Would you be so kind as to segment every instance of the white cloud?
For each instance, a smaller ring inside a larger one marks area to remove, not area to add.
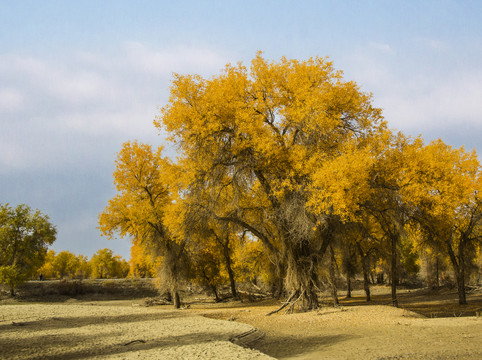
[[[181,46],[167,50],[169,51],[149,49],[146,45],[136,42],[126,42],[124,46],[126,53],[128,62],[136,71],[147,73],[151,76],[157,76],[170,77],[173,72],[186,73],[198,73],[202,75],[210,74],[218,71],[226,63],[226,59],[221,55],[211,50],[203,48],[196,48]]]
[[[20,110],[24,104],[24,99],[21,93],[15,89],[9,88],[0,88],[0,113],[11,113]]]
[[[375,42],[369,42],[368,45],[371,49],[375,50],[382,53],[389,54],[394,53],[394,51],[392,47],[388,44],[381,43]]]
[[[33,169],[55,163],[59,167],[73,156],[71,146],[77,146],[75,156],[82,157],[82,152],[89,154],[101,146],[99,139],[106,143],[116,144],[131,139],[161,141],[152,123],[160,106],[167,102],[169,83],[173,72],[198,73],[207,76],[217,72],[227,61],[216,51],[198,47],[179,47],[167,49],[154,49],[140,43],[130,42],[120,47],[115,54],[84,52],[80,51],[62,55],[62,59],[5,54],[0,55],[0,74],[3,82],[0,89],[0,112],[9,115],[0,117],[1,130],[0,137],[1,146],[0,163],[3,174],[13,169],[29,168]],[[112,154],[119,148],[112,148]]]
[[[398,79],[399,86],[393,87],[388,83],[385,88],[378,87],[375,102],[384,109],[385,116],[393,127],[408,131],[413,134],[417,132],[429,131],[433,129],[448,129],[462,123],[479,127],[482,123],[482,74],[475,69],[468,69],[469,73],[463,72],[437,79],[429,74],[411,79]]]
[[[479,62],[470,62],[470,59],[450,51],[447,45],[437,40],[419,39],[413,42],[409,52],[387,45],[386,50],[391,49],[391,51],[383,51],[385,47],[370,43],[358,48],[344,58],[344,68],[347,79],[355,80],[364,91],[372,92],[375,105],[382,108],[386,119],[390,127],[412,135],[422,134],[430,138],[435,134],[446,139],[454,139],[454,142],[463,143],[464,139],[455,139],[453,130],[462,124],[468,128],[480,128],[482,124],[482,69]]]

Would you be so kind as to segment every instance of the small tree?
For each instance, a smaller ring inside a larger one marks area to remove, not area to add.
[[[43,278],[46,279],[50,279],[55,277],[55,271],[53,263],[54,263],[56,256],[56,252],[53,250],[49,250],[46,255],[45,258],[43,265],[39,268],[38,273],[38,275],[42,274]]]
[[[168,218],[175,223],[177,219],[182,217],[176,211],[176,203],[173,198],[175,194],[171,189],[175,172],[171,172],[176,167],[166,158],[162,157],[162,148],[158,148],[154,153],[151,146],[134,142],[126,142],[119,153],[114,174],[114,180],[118,193],[99,216],[99,228],[103,234],[111,238],[117,233],[122,237],[128,234],[158,258],[163,257],[158,274],[162,287],[169,291],[174,301],[175,308],[180,308],[180,301],[178,289],[185,267],[185,244],[182,237],[176,237],[171,230]]]
[[[42,265],[47,252],[47,246],[52,244],[55,241],[56,231],[55,227],[50,223],[48,216],[44,215],[38,210],[32,211],[30,207],[24,204],[19,205],[13,209],[9,204],[0,205],[0,283],[8,284],[12,296],[15,295],[15,288],[21,283],[33,276]]]
[[[68,277],[69,278],[74,278],[78,270],[79,270],[80,264],[79,260],[76,255],[68,251],[60,251],[55,257],[53,264],[54,272],[57,277],[61,279]]]
[[[92,278],[98,278],[102,279],[115,277],[116,270],[115,267],[116,267],[115,263],[116,261],[114,256],[112,250],[105,248],[106,249],[101,249],[96,252],[92,257],[91,261],[92,273]]]
[[[75,276],[77,278],[83,279],[91,277],[92,269],[88,260],[88,257],[80,254],[81,255],[77,255],[78,267]]]

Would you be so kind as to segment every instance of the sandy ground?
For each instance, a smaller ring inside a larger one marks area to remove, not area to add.
[[[266,359],[272,357],[280,359],[482,359],[482,317],[459,317],[428,319],[409,311],[381,305],[328,308],[308,313],[264,315],[278,306],[271,301],[254,305],[238,304],[194,305],[189,309],[175,311],[169,306],[143,307],[141,301],[120,301],[88,302],[72,300],[64,303],[50,304],[21,303],[0,305],[0,359],[87,359],[91,358],[126,359]],[[252,348],[241,347],[235,344],[241,344]]]
[[[252,330],[250,325],[195,316],[184,310],[175,311],[165,307],[144,307],[139,304],[126,301],[97,303],[80,303],[73,301],[67,304],[21,304],[0,306],[0,359],[88,359],[92,358],[113,359],[270,359],[270,357],[253,350],[233,344],[229,339]]]
[[[253,345],[257,350],[279,359],[482,359],[482,317],[461,317],[429,319],[409,311],[388,306],[374,305],[376,306],[353,306],[342,308],[326,308],[317,312],[290,314],[278,314],[267,317],[263,315],[276,307],[269,306],[262,308],[241,308],[236,311],[231,310],[226,312],[218,310],[204,311],[206,315],[221,318],[228,316],[242,322],[255,326],[266,334],[264,338]]]

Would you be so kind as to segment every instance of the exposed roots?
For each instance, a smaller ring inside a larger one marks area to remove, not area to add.
[[[302,300],[305,295],[305,291],[304,290],[300,291],[293,291],[289,298],[283,303],[281,307],[265,315],[268,316],[277,313],[286,308],[285,314],[292,313],[294,312],[294,308],[297,303],[301,300]]]

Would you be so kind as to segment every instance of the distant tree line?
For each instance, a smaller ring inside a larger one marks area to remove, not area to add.
[[[90,260],[86,256],[80,255],[76,255],[68,251],[62,251],[57,253],[53,250],[49,250],[46,256],[44,264],[37,271],[40,277],[40,273],[44,279],[85,279],[89,278],[96,279],[123,278],[127,276],[129,272],[129,263],[119,255],[113,255],[112,250],[106,248],[97,251]]]
[[[68,251],[62,251],[57,254],[52,250],[48,250],[49,246],[53,244],[56,238],[56,227],[52,225],[48,216],[43,214],[38,210],[32,210],[28,205],[22,204],[12,208],[9,204],[0,204],[0,284],[4,284],[9,288],[11,295],[15,295],[15,290],[18,285],[28,280],[37,279],[64,279],[107,278],[122,278],[128,275],[130,267],[128,263],[118,255],[114,255],[111,249],[102,249],[96,252],[90,260],[85,256],[74,254]]]

